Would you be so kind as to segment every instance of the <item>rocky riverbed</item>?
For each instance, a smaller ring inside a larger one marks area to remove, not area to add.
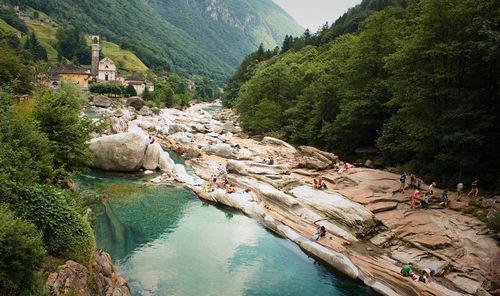
[[[125,102],[114,101],[108,108],[100,110],[109,119],[110,125],[106,135],[97,135],[89,145],[95,156],[93,166],[103,170],[127,172],[142,171],[146,174],[159,169],[164,173],[152,182],[180,182],[188,185],[201,198],[233,207],[258,220],[276,233],[293,241],[306,252],[322,260],[350,277],[359,279],[383,295],[498,295],[500,278],[497,266],[500,262],[499,248],[483,222],[457,211],[435,207],[424,210],[411,210],[409,206],[409,193],[394,193],[399,186],[399,176],[382,170],[352,167],[346,171],[338,170],[341,166],[336,155],[305,146],[296,147],[275,138],[251,139],[238,127],[238,117],[230,110],[221,109],[213,115],[206,111],[208,104],[197,104],[183,111],[174,109],[152,110],[137,103],[126,108]],[[413,281],[398,275],[402,264],[412,262],[417,273],[428,267],[436,268],[438,275],[435,282],[426,284]],[[226,168],[229,183],[236,185],[236,193],[228,193],[222,188],[209,193],[204,189],[213,175],[220,175],[220,168]],[[170,149],[183,157],[190,173],[181,165],[176,165],[162,147]],[[320,175],[326,180],[328,190],[312,190],[312,179]],[[327,235],[315,242],[309,240],[318,225],[326,227]],[[451,194],[453,208],[459,208],[460,202]],[[435,190],[435,196],[440,195],[441,190]],[[271,157],[274,164],[268,164]]]

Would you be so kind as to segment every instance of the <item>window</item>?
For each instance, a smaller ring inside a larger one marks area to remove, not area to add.
[[[109,79],[109,74],[106,73],[105,76],[105,81],[108,81]]]
[[[98,38],[96,37],[94,37],[93,42],[94,44],[98,44]]]

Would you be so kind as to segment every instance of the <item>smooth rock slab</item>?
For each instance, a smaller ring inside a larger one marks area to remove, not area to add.
[[[377,203],[372,203],[367,205],[367,207],[372,213],[376,213],[388,211],[395,209],[397,207],[398,203],[394,202],[375,202]]]
[[[299,199],[299,201],[314,208],[323,215],[329,217],[346,225],[354,229],[363,230],[374,226],[375,222],[375,218],[373,214],[362,206],[336,193],[312,189],[311,186],[300,186],[292,189],[290,193]]]

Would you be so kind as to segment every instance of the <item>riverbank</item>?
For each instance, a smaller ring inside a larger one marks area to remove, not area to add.
[[[237,117],[229,110],[222,110],[213,116],[204,110],[208,105],[200,104],[182,111],[170,109],[163,110],[157,114],[142,109],[138,112],[121,108],[109,111],[111,126],[110,133],[140,133],[144,136],[144,131],[154,134],[159,143],[187,159],[186,164],[197,176],[187,183],[201,198],[233,207],[258,220],[275,232],[293,241],[304,250],[353,278],[357,278],[383,295],[488,295],[486,290],[495,291],[499,276],[495,267],[499,254],[496,242],[488,233],[485,224],[476,219],[450,209],[409,210],[407,194],[393,193],[399,186],[399,176],[384,171],[362,168],[351,168],[346,172],[339,173],[339,162],[337,156],[309,147],[296,147],[272,138],[265,138],[260,141],[248,138],[237,125]],[[438,271],[437,281],[427,284],[412,281],[399,275],[401,264],[413,262],[417,273],[428,267],[432,267]],[[203,188],[213,175],[217,175],[219,167],[227,168],[229,182],[237,186],[237,193],[227,193],[222,188],[208,193]],[[311,189],[311,179],[321,174],[326,181],[329,190],[321,191]],[[328,235],[315,243],[308,240],[315,231],[317,225],[323,225],[327,229]],[[165,173],[153,181],[182,180],[174,170],[165,168]],[[275,164],[263,164],[271,157]]]

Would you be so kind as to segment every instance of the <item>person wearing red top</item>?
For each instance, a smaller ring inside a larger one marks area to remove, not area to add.
[[[411,197],[411,208],[413,209],[416,203],[419,192],[418,190],[415,190]]]

